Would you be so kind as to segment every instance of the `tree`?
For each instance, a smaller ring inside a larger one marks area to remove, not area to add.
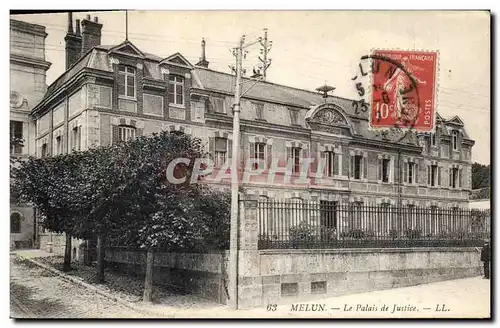
[[[83,178],[79,173],[78,169],[82,156],[81,152],[53,157],[37,158],[31,157],[24,161],[19,162],[17,166],[12,169],[12,175],[15,182],[10,185],[17,200],[33,204],[43,218],[40,223],[43,227],[55,232],[66,234],[66,242],[63,271],[69,271],[71,267],[71,236],[80,236],[85,234],[80,225],[75,223],[79,218],[81,211],[78,202],[80,192],[79,187]]]
[[[478,189],[488,187],[490,186],[490,165],[484,165],[477,163],[473,163],[472,166],[472,189]]]

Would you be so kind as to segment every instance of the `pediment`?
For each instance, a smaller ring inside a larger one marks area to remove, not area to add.
[[[109,50],[109,53],[119,53],[131,56],[142,58],[144,58],[144,54],[134,45],[129,41],[126,41],[121,44]]]
[[[457,116],[454,116],[453,118],[447,121],[447,123],[451,123],[459,125],[464,125],[463,121]]]
[[[162,60],[160,64],[169,64],[171,65],[183,67],[191,69],[193,68],[193,65],[183,56],[180,53],[176,53]]]

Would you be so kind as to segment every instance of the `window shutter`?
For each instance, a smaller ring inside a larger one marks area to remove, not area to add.
[[[233,144],[232,140],[228,139],[227,140],[227,151],[228,157],[227,155],[227,160],[230,160],[232,157],[232,142]],[[231,165],[230,163],[232,162],[230,162],[229,165]]]
[[[452,183],[453,177],[452,172],[453,174],[452,169],[450,166],[449,171],[449,187],[452,187]]]
[[[458,185],[460,189],[462,186],[462,180],[463,170],[461,167],[458,172],[459,176],[458,177]]]
[[[326,151],[322,151],[324,152],[321,152],[321,157],[322,163],[319,165],[323,165],[322,170],[323,171],[322,174],[323,177],[327,177],[328,170],[327,163],[327,157],[328,153]]]
[[[335,153],[333,154],[334,160],[333,158],[334,162],[334,166],[333,168],[334,170],[333,175],[337,175],[339,171],[339,154]]]
[[[437,185],[440,186],[441,186],[441,181],[442,171],[442,167],[438,167],[437,169],[438,169]]]
[[[403,182],[408,182],[408,163],[404,163],[403,161]]]
[[[428,170],[427,168],[428,185],[431,185],[431,166],[429,165],[427,166]]]
[[[362,157],[363,164],[363,168],[364,172],[363,175],[366,180],[367,176],[367,157],[365,156]]]
[[[418,178],[419,174],[418,169],[418,165],[416,162],[414,165],[413,181],[416,185],[418,182]]]
[[[272,152],[272,145],[268,145],[270,144],[266,145],[267,155],[267,170],[269,170],[272,164],[273,155]]]
[[[382,179],[383,172],[383,168],[382,159],[378,159],[378,180],[381,181]]]
[[[215,158],[215,138],[213,137],[209,137],[209,155],[212,160],[216,159]]]
[[[115,125],[112,125],[112,144],[115,144],[119,142],[119,127]],[[72,135],[72,138],[74,138],[74,135]],[[72,142],[73,143],[74,143],[73,139]]]
[[[349,177],[354,177],[354,156],[350,156],[349,165]]]

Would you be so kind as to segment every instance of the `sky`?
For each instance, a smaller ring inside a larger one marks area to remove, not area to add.
[[[207,58],[210,63],[209,68],[230,73],[229,65],[234,65],[235,61],[230,49],[236,46],[241,35],[246,35],[246,41],[251,42],[264,35],[263,29],[268,28],[268,38],[274,42],[268,57],[273,61],[267,73],[267,81],[312,90],[326,83],[336,88],[334,95],[350,98],[358,98],[351,78],[356,75],[361,56],[369,54],[372,49],[435,50],[439,51],[437,108],[442,117],[449,118],[458,115],[464,121],[467,132],[476,142],[472,150],[472,161],[484,164],[490,164],[490,13],[477,11],[420,12],[412,11],[326,11],[129,11],[128,18],[129,40],[142,50],[165,58],[179,51],[194,65],[199,59],[201,38],[205,37]],[[17,19],[46,26],[46,59],[53,64],[46,75],[49,86],[63,71],[65,66],[64,41],[67,24],[67,13],[10,16]],[[125,40],[126,18],[125,12],[80,12],[73,14],[73,18],[83,19],[88,14],[99,17],[99,22],[103,24],[102,35],[102,44],[119,44]],[[249,47],[244,66],[250,73],[253,66],[258,64],[259,44]]]

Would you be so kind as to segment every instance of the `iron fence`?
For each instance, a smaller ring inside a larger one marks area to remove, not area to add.
[[[481,246],[484,239],[490,237],[490,210],[472,210],[456,208],[420,207],[412,206],[397,207],[385,205],[372,206],[355,203],[341,205],[336,202],[322,201],[318,202],[271,201],[258,201],[259,241],[259,249],[318,248],[398,247],[438,247]]]

